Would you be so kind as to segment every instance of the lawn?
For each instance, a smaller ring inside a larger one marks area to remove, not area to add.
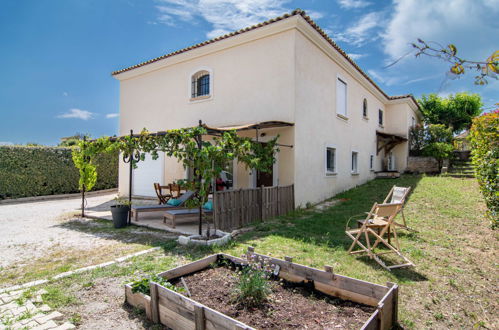
[[[81,295],[86,291],[90,296],[96,286],[94,299],[100,299],[107,294],[102,289],[102,283],[108,281],[117,286],[148,274],[153,274],[190,261],[211,253],[222,251],[238,256],[243,253],[248,245],[255,246],[257,253],[270,254],[276,257],[293,256],[296,262],[319,268],[330,264],[336,273],[382,284],[390,281],[400,284],[399,319],[402,327],[409,329],[432,328],[440,329],[455,328],[497,328],[499,301],[497,267],[497,232],[493,231],[483,216],[485,209],[475,180],[424,176],[403,176],[394,180],[375,180],[336,196],[341,202],[324,210],[309,209],[298,211],[270,222],[256,224],[253,230],[241,236],[227,247],[215,250],[181,247],[171,240],[164,243],[161,251],[106,268],[72,276],[43,286],[50,292],[44,298],[48,304],[70,314],[83,323],[90,322],[82,302]],[[393,184],[401,186],[412,186],[413,192],[406,203],[405,214],[409,225],[418,232],[399,232],[403,253],[417,265],[413,268],[399,269],[389,272],[383,269],[375,262],[366,258],[350,256],[346,252],[351,241],[344,235],[345,224],[351,216],[368,211],[374,201],[381,202]],[[129,319],[143,319],[139,311],[129,310]],[[153,241],[150,246],[161,244]]]

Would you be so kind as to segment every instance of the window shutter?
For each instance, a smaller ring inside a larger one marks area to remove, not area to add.
[[[347,117],[347,86],[345,82],[344,83],[341,79],[337,79],[337,114]]]

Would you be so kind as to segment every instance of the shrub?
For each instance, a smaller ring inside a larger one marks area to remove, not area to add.
[[[417,126],[410,129],[410,146],[411,150],[410,154],[414,156],[422,156],[434,157],[438,162],[440,168],[444,159],[448,159],[452,156],[454,148],[452,142],[453,137],[451,129],[439,124],[429,125],[425,127]]]
[[[271,285],[269,280],[274,270],[275,265],[269,263],[268,258],[262,258],[260,261],[257,256],[252,255],[248,255],[243,256],[248,260],[248,265],[240,273],[238,281],[235,290],[235,301],[247,307],[255,307],[266,301],[271,292]]]
[[[21,146],[0,146],[0,199],[71,193],[78,192],[79,173],[72,160],[71,148],[50,147],[38,146],[33,147]],[[98,157],[97,164],[99,171],[98,181],[94,189],[97,190],[117,187],[118,175],[118,163],[119,159],[117,154],[108,155],[104,154]]]
[[[134,281],[131,285],[132,293],[136,293],[139,292],[150,296],[150,283],[155,282],[162,286],[167,288],[173,291],[181,293],[187,291],[182,287],[177,287],[164,278],[156,275],[153,276]]]
[[[494,112],[485,114],[474,119],[470,132],[470,136],[472,161],[478,181],[488,209],[487,215],[491,222],[493,227],[499,226],[499,109]]]
[[[236,289],[236,301],[248,307],[252,307],[260,305],[262,302],[266,301],[268,296],[271,292],[270,285],[268,281],[268,275],[262,270],[255,269],[248,267],[242,271],[237,284]]]

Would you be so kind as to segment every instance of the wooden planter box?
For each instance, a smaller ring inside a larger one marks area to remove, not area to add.
[[[398,285],[391,283],[384,286],[332,273],[332,267],[326,266],[325,271],[294,263],[291,258],[287,257],[283,260],[255,253],[251,247],[247,252],[266,259],[280,268],[278,276],[285,280],[296,283],[311,282],[316,290],[328,295],[375,307],[377,308],[360,329],[390,329],[397,321],[398,291]],[[168,289],[156,283],[151,283],[150,296],[139,293],[133,293],[129,284],[125,285],[126,300],[130,305],[140,308],[145,308],[147,317],[155,323],[160,323],[174,329],[254,329],[249,326],[199,303],[183,295]],[[157,274],[169,281],[204,269],[216,262],[220,257],[242,264],[247,262],[243,259],[225,254],[219,253],[179,267]]]

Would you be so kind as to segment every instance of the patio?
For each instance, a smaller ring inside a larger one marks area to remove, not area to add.
[[[164,211],[156,211],[154,212],[140,213],[139,221],[137,221],[132,217],[131,222],[133,225],[138,226],[160,230],[182,235],[193,235],[197,234],[198,228],[197,218],[190,221],[183,221],[176,224],[175,228],[169,227],[169,222],[163,223]],[[113,195],[112,198],[105,202],[95,206],[86,208],[85,211],[85,216],[89,218],[98,219],[103,219],[112,221],[112,217],[110,209],[110,206],[114,204]],[[132,201],[133,205],[148,205],[157,206],[158,204],[157,199],[151,198],[133,198]]]

